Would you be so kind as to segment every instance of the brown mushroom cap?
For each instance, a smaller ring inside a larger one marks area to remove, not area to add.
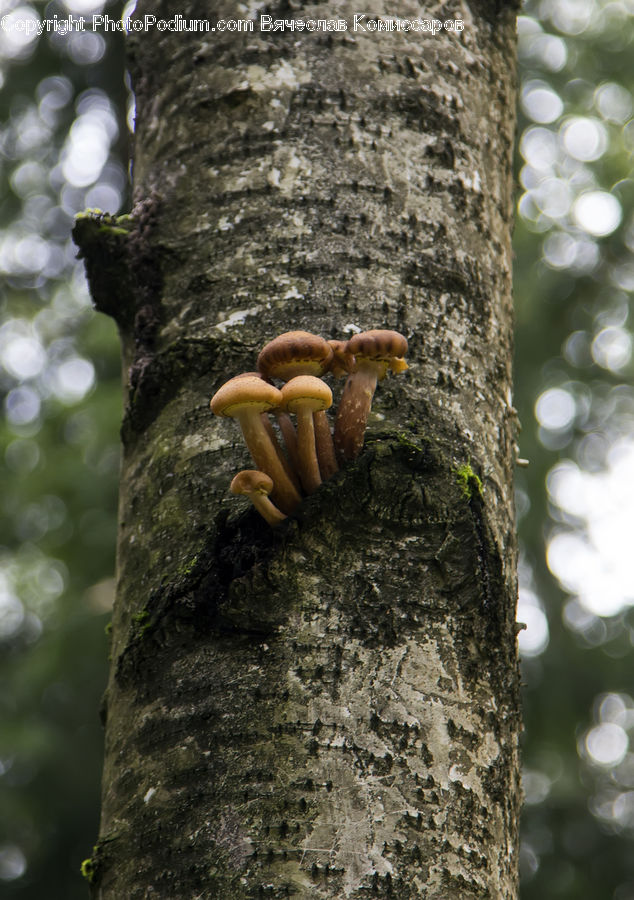
[[[407,351],[407,339],[397,332],[388,330],[372,330],[354,335],[347,343],[347,350],[355,356],[354,367],[346,382],[337,413],[334,432],[334,443],[339,456],[344,459],[353,459],[360,453],[363,446],[365,429],[377,382],[383,379],[389,369],[395,372],[402,372],[408,368],[403,356]]]
[[[333,352],[333,355],[329,365],[329,371],[336,377],[341,377],[348,374],[352,371],[354,363],[354,355],[348,348],[348,342],[346,341],[332,339],[327,341]]]
[[[320,378],[309,375],[300,375],[287,382],[281,390],[283,405],[289,412],[297,412],[300,406],[304,409],[308,409],[312,412],[329,408],[332,403],[332,393],[329,387]]]
[[[266,377],[287,381],[300,375],[308,375],[319,376],[325,372],[332,358],[333,352],[327,341],[317,335],[303,331],[292,331],[281,334],[271,341],[261,350],[257,360],[257,368]]]
[[[355,366],[357,370],[362,362],[377,364],[377,377],[380,381],[389,369],[395,372],[405,371],[408,367],[403,358],[408,348],[408,343],[405,337],[396,331],[386,330],[370,330],[354,335],[347,343],[347,351],[353,355],[356,361]]]

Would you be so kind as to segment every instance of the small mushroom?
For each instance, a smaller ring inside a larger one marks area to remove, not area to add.
[[[316,447],[313,414],[318,411],[327,409],[332,403],[332,394],[329,387],[318,377],[307,375],[293,377],[281,390],[284,408],[297,415],[297,446],[300,469],[299,473],[302,484],[307,493],[313,493],[322,482]]]
[[[274,504],[268,496],[273,488],[273,481],[266,473],[256,470],[243,470],[234,477],[229,488],[232,494],[247,496],[260,514],[271,526],[276,526],[287,518]]]
[[[365,429],[377,383],[384,378],[388,370],[398,373],[409,368],[403,357],[407,350],[407,339],[397,332],[388,330],[371,330],[354,335],[347,343],[347,352],[353,355],[355,359],[354,367],[346,382],[335,421],[334,438],[335,448],[342,458],[349,460],[357,457],[363,446]]]
[[[274,500],[284,512],[291,512],[301,501],[300,495],[287,474],[261,418],[261,413],[266,412],[280,405],[282,401],[281,392],[258,376],[246,375],[233,377],[216,392],[210,403],[211,411],[218,415],[237,419],[240,424],[246,444],[256,466],[272,478],[274,485],[272,495]]]
[[[286,458],[275,433],[267,412],[262,412],[261,417],[263,425],[289,478],[298,491],[300,490],[299,480],[296,474],[297,469],[295,457],[296,449],[296,437],[293,423],[287,414],[278,409],[271,410],[276,416],[289,453],[290,461]],[[265,377],[259,372],[252,371],[239,374],[236,378],[243,378],[248,377],[261,379]]]
[[[274,378],[286,382],[300,375],[319,377],[329,370],[333,357],[333,350],[329,342],[317,335],[304,331],[291,331],[280,335],[265,345],[258,356],[257,365],[260,372],[268,379]],[[325,481],[338,471],[338,467],[329,423],[324,410],[317,410],[314,415],[314,424],[316,447],[321,476]],[[293,434],[289,433],[288,425],[280,415],[278,419],[291,458],[296,457],[293,441]]]

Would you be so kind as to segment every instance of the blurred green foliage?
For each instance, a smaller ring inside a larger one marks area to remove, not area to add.
[[[561,898],[568,900],[632,900],[634,896],[634,756],[629,745],[634,729],[633,624],[634,566],[630,547],[634,527],[634,399],[629,310],[634,282],[634,238],[632,162],[634,155],[634,4],[562,0],[528,0],[518,24],[522,87],[518,155],[518,214],[515,238],[515,291],[517,318],[516,401],[523,427],[520,437],[521,456],[530,459],[530,467],[518,470],[517,487],[522,554],[519,619],[527,622],[523,668],[525,687],[525,807],[522,834],[522,899]]]
[[[103,735],[98,713],[107,675],[108,642],[104,630],[112,603],[121,405],[118,338],[113,323],[92,311],[80,261],[69,236],[75,213],[89,205],[128,207],[126,103],[121,36],[46,36],[28,41],[24,32],[0,32],[0,385],[5,411],[0,427],[0,893],[5,898],[83,898],[88,894],[78,870],[97,833]],[[3,14],[25,17],[67,16],[68,10],[35,3],[4,7]]]
[[[527,0],[518,28],[522,95],[517,165],[518,213],[515,238],[517,323],[516,402],[523,423],[519,452],[531,465],[518,470],[517,491],[522,551],[519,619],[529,626],[520,636],[525,687],[525,812],[522,835],[522,897],[573,900],[634,900],[634,754],[629,747],[634,728],[633,643],[634,564],[627,543],[634,532],[634,407],[629,310],[634,282],[634,180],[634,5],[631,0]],[[129,209],[126,120],[132,103],[124,78],[121,34],[45,35],[38,39],[0,31],[0,385],[6,413],[0,428],[0,888],[3,897],[71,900],[87,896],[79,869],[97,834],[102,736],[97,714],[108,668],[106,626],[113,588],[120,383],[118,343],[113,323],[91,310],[83,273],[69,237],[74,215],[89,206],[115,213]],[[35,17],[66,16],[73,7],[33,2],[7,10]],[[122,9],[111,5],[106,12],[117,19]]]

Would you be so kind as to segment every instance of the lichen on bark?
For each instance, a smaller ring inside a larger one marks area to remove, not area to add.
[[[514,415],[510,402],[510,158],[513,130],[513,12],[484,4],[457,4],[466,30],[430,36],[395,34],[220,33],[183,38],[164,30],[130,38],[138,111],[134,166],[137,203],[131,221],[135,313],[122,324],[126,385],[117,589],[108,698],[102,822],[92,867],[95,897],[316,898],[511,898],[516,895],[519,713],[514,619],[515,555],[512,497]],[[287,522],[273,530],[226,491],[246,455],[231,424],[210,417],[208,400],[225,377],[253,368],[259,348],[277,333],[297,327],[338,338],[351,328],[396,328],[410,340],[409,372],[380,383],[363,454],[307,499]],[[431,16],[432,10],[402,1],[392,15]],[[300,13],[317,19],[345,13],[316,3]],[[239,18],[241,6],[221,1],[214,15]],[[170,79],[163,79],[155,60],[170,59]],[[275,4],[266,8],[281,19],[290,15]],[[170,17],[162,3],[151,12]],[[83,252],[98,260],[93,243]]]

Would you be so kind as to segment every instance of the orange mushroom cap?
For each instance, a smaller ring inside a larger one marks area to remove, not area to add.
[[[244,373],[231,379],[222,386],[211,399],[210,404],[211,411],[220,416],[233,417],[238,409],[249,408],[261,412],[265,412],[280,405],[281,401],[281,392],[276,388],[262,379],[258,374]]]
[[[297,412],[300,406],[313,412],[329,408],[332,403],[332,393],[327,384],[317,377],[309,375],[300,375],[287,382],[281,390],[284,407],[291,412]]]

